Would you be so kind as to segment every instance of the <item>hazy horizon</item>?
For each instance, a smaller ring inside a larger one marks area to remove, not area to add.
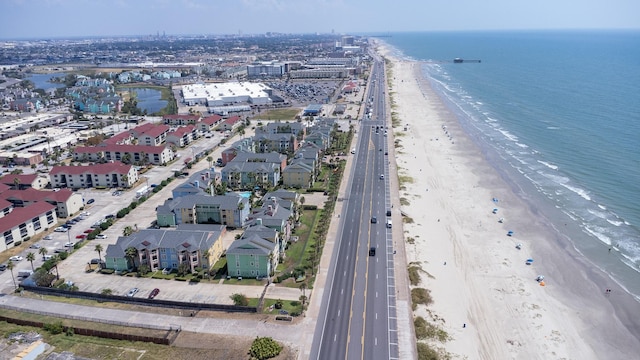
[[[5,0],[0,18],[0,39],[6,40],[163,35],[196,35],[263,34],[268,32],[294,34],[332,33],[339,34],[381,34],[397,32],[446,31],[555,30],[640,30],[640,0],[567,0],[560,2],[553,0],[541,0],[524,3],[507,0],[460,0],[451,3],[439,2],[432,4],[424,1],[406,0],[392,6],[382,0],[250,0],[224,1],[188,0],[143,0],[137,1],[115,0]]]

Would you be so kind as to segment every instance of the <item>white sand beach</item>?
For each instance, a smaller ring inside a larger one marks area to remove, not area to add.
[[[450,341],[438,345],[458,358],[471,359],[624,359],[635,358],[640,350],[640,342],[625,325],[640,309],[639,304],[607,278],[584,262],[581,256],[548,225],[542,216],[518,195],[489,164],[472,141],[464,134],[455,117],[447,109],[421,74],[420,63],[394,58],[390,50],[380,46],[379,52],[392,60],[391,93],[401,125],[393,128],[393,139],[400,144],[394,149],[400,181],[399,196],[410,203],[400,208],[413,223],[403,223],[407,261],[420,263],[424,272],[419,286],[430,290],[434,303],[428,307],[420,306],[413,314],[439,324],[451,337]],[[539,273],[545,276],[545,286],[541,286],[535,279]],[[529,257],[536,259],[532,265],[524,265]],[[507,230],[515,230],[514,237],[507,236]],[[605,294],[604,288],[612,288],[612,294]],[[408,237],[416,240],[413,245],[407,242]],[[518,243],[522,243],[522,250],[515,249]],[[497,215],[491,212],[498,207]]]

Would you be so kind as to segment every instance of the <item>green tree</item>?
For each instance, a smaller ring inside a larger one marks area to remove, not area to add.
[[[14,284],[14,288],[17,288],[17,286],[14,275],[13,270],[15,268],[15,264],[11,261],[9,261],[7,265],[7,268],[10,270],[12,278]]]
[[[102,288],[101,294],[104,295],[111,295],[113,293],[112,289],[108,288],[104,288],[103,290]]]
[[[183,262],[178,265],[177,274],[179,276],[185,276],[190,270],[189,264],[185,262]]]
[[[99,256],[99,260],[100,262],[102,261],[101,258],[101,253],[103,250],[103,248],[101,244],[97,244],[94,249],[94,251],[98,252]]]
[[[32,271],[35,271],[33,264],[33,262],[35,259],[36,258],[34,253],[33,252],[29,252],[26,256],[26,259],[31,263]]]
[[[45,261],[45,256],[48,252],[49,251],[45,248],[47,247],[41,247],[38,252],[43,256],[43,261]]]
[[[135,260],[138,256],[138,250],[134,247],[128,247],[125,251],[125,258],[127,259],[129,268],[136,268],[136,260]]]
[[[212,167],[213,157],[209,156],[206,159],[209,164],[209,168],[211,168]]]
[[[250,349],[249,353],[251,357],[256,359],[261,360],[272,358],[278,356],[282,350],[282,346],[270,337],[257,337],[253,342]]]
[[[230,297],[236,306],[246,306],[248,305],[248,301],[247,297],[243,294],[236,293],[230,296]]]
[[[123,236],[130,236],[133,232],[133,228],[130,226],[126,226],[123,230]]]

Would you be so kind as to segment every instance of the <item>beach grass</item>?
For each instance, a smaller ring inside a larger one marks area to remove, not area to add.
[[[411,291],[412,304],[413,310],[416,310],[418,305],[424,305],[426,306],[432,304],[433,300],[428,289],[420,288],[413,288]]]
[[[420,273],[422,269],[420,265],[412,262],[408,268],[408,274],[411,286],[416,286],[420,284],[421,278]]]
[[[436,340],[442,342],[447,342],[450,338],[449,334],[438,326],[428,322],[422,317],[419,316],[414,319],[414,325],[417,339],[422,340],[430,339],[431,340]]]
[[[401,197],[400,200],[401,205],[405,206],[409,206],[410,204],[410,202],[405,197]]]
[[[399,185],[402,186],[406,184],[412,184],[414,183],[414,179],[412,177],[404,175],[398,175]]]

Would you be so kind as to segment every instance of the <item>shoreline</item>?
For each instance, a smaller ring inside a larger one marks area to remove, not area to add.
[[[632,358],[640,348],[640,330],[633,320],[640,306],[633,298],[582,257],[564,237],[553,228],[541,212],[525,199],[517,188],[504,179],[474,144],[422,74],[419,62],[401,59],[386,45],[376,41],[382,54],[392,62],[391,91],[401,125],[394,128],[394,136],[401,145],[397,149],[398,178],[411,178],[413,182],[401,181],[400,194],[409,204],[401,207],[414,222],[403,224],[406,236],[415,238],[415,246],[405,242],[408,262],[420,262],[423,270],[420,287],[430,289],[434,302],[426,308],[420,305],[414,313],[431,321],[429,312],[438,316],[437,322],[453,339],[438,346],[455,355],[471,358]],[[538,273],[545,274],[546,286],[542,287],[534,280]],[[536,259],[535,265],[527,266],[523,263],[529,257]],[[507,228],[517,232],[513,237],[506,237]],[[515,243],[523,243],[522,251],[515,249]],[[612,294],[605,295],[604,288],[612,288]],[[504,224],[497,221],[502,216],[508,219]],[[498,214],[491,214],[494,207],[499,208]],[[406,123],[409,131],[403,131]]]

